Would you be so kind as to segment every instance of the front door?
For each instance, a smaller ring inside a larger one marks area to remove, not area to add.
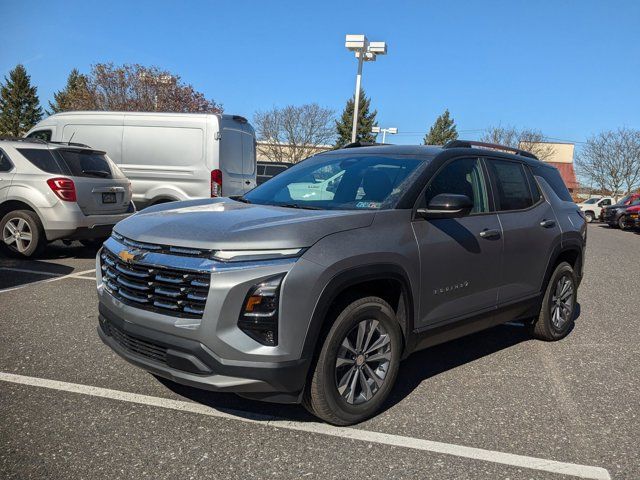
[[[502,242],[501,228],[496,214],[491,212],[486,176],[478,158],[460,158],[453,160],[440,170],[426,188],[419,202],[425,207],[435,195],[446,193],[467,195],[473,202],[474,206],[470,214],[461,218],[441,219],[417,219],[412,222],[419,248],[421,273],[420,318],[415,327],[422,328],[457,320],[474,313],[491,310],[496,307],[500,281]]]

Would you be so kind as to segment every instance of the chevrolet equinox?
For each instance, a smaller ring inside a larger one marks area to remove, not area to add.
[[[453,141],[443,147],[358,145],[316,155],[299,163],[241,197],[196,200],[152,206],[118,223],[97,256],[99,307],[99,335],[106,344],[131,363],[172,381],[208,390],[234,392],[249,398],[286,403],[303,403],[309,411],[331,424],[346,425],[362,421],[380,409],[393,387],[402,359],[415,351],[509,321],[522,321],[536,338],[548,341],[562,339],[572,329],[586,241],[586,224],[557,171],[527,152],[478,142]]]

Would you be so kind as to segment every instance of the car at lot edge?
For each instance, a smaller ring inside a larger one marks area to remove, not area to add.
[[[587,222],[590,223],[601,218],[602,210],[603,208],[611,205],[616,203],[615,197],[594,197],[577,204],[580,209],[584,212]]]
[[[616,227],[621,229],[625,229],[629,227],[626,214],[627,210],[630,206],[634,206],[640,204],[640,193],[635,193],[626,196],[617,203],[611,206],[603,208],[602,213],[602,221],[606,223],[611,227]]]
[[[565,337],[573,327],[587,235],[587,224],[555,168],[545,164],[528,152],[480,142],[455,141],[443,146],[365,146],[331,151],[312,156],[236,200],[223,198],[153,206],[119,223],[96,257],[100,338],[124,359],[154,374],[179,383],[213,391],[234,392],[253,399],[286,403],[301,403],[318,417],[337,426],[357,423],[375,414],[383,405],[401,372],[400,361],[412,352],[508,321],[523,321],[534,337],[551,342]],[[305,197],[292,187],[310,176],[330,178],[340,174],[331,198]]]
[[[254,129],[245,118],[237,115],[188,113],[79,111],[58,113],[43,120],[26,133],[26,137],[65,142],[78,142],[105,151],[131,181],[133,190],[133,200],[139,209],[152,205],[171,201],[239,195],[246,193],[256,185],[256,154]]]
[[[280,162],[275,162],[257,161],[257,174],[256,178],[258,186],[270,179],[286,170],[293,165],[292,163]]]
[[[627,208],[626,211],[626,221],[625,221],[627,228],[637,228],[640,224],[639,219],[640,221],[640,200],[638,203]]]
[[[114,224],[135,212],[135,208],[131,200],[131,186],[129,181],[105,153],[82,145],[49,143],[35,139],[0,140],[0,219],[1,247],[7,253],[27,257],[39,254],[47,243],[59,239],[70,240],[77,239],[88,245],[100,243],[108,237]]]

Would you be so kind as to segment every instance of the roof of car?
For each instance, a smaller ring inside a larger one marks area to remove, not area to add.
[[[351,146],[321,153],[320,155],[350,154],[387,155],[409,155],[427,158],[431,158],[444,152],[451,152],[454,154],[467,154],[478,155],[479,153],[490,154],[493,156],[509,159],[516,159],[532,165],[546,165],[533,156],[526,156],[523,154],[532,155],[522,151],[522,154],[512,153],[492,148],[486,148],[471,146],[456,146],[408,145],[374,144],[376,145]]]
[[[55,149],[62,148],[69,149],[69,148],[95,151],[99,151],[87,145],[79,143],[69,142],[54,142],[33,138],[4,138],[0,137],[0,142],[9,144],[13,147],[25,147],[39,149]]]

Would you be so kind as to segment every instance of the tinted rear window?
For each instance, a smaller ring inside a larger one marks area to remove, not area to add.
[[[30,162],[39,169],[52,174],[65,174],[60,166],[49,150],[45,149],[19,148],[17,150]]]
[[[6,172],[12,169],[14,167],[13,166],[7,155],[6,155],[4,151],[0,150],[0,172]]]
[[[109,163],[104,154],[95,152],[60,149],[55,151],[70,171],[72,176],[83,177],[112,178],[112,172]]]
[[[533,172],[537,175],[542,177],[550,186],[558,197],[562,200],[572,202],[573,200],[570,193],[561,177],[559,172],[556,168],[550,167],[535,167]]]

